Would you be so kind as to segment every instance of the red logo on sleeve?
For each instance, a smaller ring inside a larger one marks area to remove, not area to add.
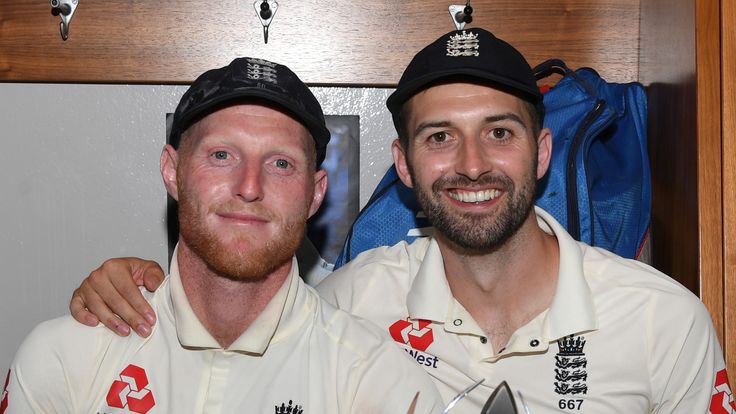
[[[130,364],[120,373],[120,379],[114,381],[107,395],[106,401],[110,407],[121,408],[126,408],[130,411],[141,414],[147,413],[155,404],[153,396],[150,390],[146,388],[149,382],[145,370],[137,366]]]
[[[2,395],[2,399],[0,401],[0,414],[4,414],[6,410],[8,405],[8,392],[7,390],[9,385],[10,373],[10,369],[7,374],[7,375],[4,386]]]
[[[731,414],[736,413],[736,406],[728,379],[727,371],[723,369],[716,374],[715,382],[713,390],[709,413],[712,414]]]
[[[431,321],[421,319],[416,321],[400,320],[396,322],[389,327],[389,332],[392,338],[397,342],[410,345],[414,349],[424,352],[434,340],[432,330],[429,326]]]

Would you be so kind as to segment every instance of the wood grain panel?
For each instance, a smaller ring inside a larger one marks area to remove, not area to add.
[[[83,82],[187,83],[207,68],[228,63],[233,57],[245,55],[261,57],[290,65],[307,83],[318,85],[394,85],[413,54],[427,43],[454,28],[447,10],[448,0],[396,0],[352,1],[282,0],[270,30],[269,44],[264,44],[262,28],[253,8],[253,1],[165,1],[81,0],[71,24],[70,37],[65,43],[59,36],[59,17],[51,16],[48,1],[16,0],[0,7],[0,80]],[[638,79],[638,24],[639,0],[549,0],[542,2],[535,0],[496,1],[474,0],[474,26],[487,28],[516,46],[535,64],[552,57],[564,58],[571,67],[592,66],[610,80],[629,81]]]
[[[721,72],[729,76],[722,76],[722,108],[723,166],[723,219],[724,236],[723,240],[724,268],[724,285],[723,290],[724,300],[725,338],[722,342],[728,368],[732,379],[736,373],[736,299],[734,295],[736,287],[736,156],[736,90],[736,80],[733,75],[736,71],[736,30],[721,30],[721,37],[722,61]],[[721,28],[733,28],[736,24],[736,2],[724,0],[721,4]]]
[[[720,0],[696,0],[696,28],[697,100],[697,123],[698,185],[700,262],[699,270],[701,285],[701,298],[709,310],[722,343],[725,339],[724,306],[722,201],[722,153],[721,124],[721,68],[720,29]]]
[[[733,147],[722,149],[721,118],[721,12],[733,13],[733,9],[722,11],[720,0],[653,0],[642,2],[641,16],[640,71],[642,82],[649,85],[649,132],[654,194],[652,232],[654,266],[669,274],[699,295],[709,310],[721,342],[726,348],[724,354],[733,373],[735,360],[733,352],[733,300],[723,303],[729,295],[724,289],[724,245],[731,262],[733,258],[726,240],[733,240],[733,233],[723,235],[723,191],[733,191],[734,178],[722,179],[722,167],[734,169],[726,154],[733,154]],[[723,67],[723,73],[733,73],[734,67]],[[723,57],[733,65],[734,56]],[[731,131],[729,145],[733,146],[733,131]]]
[[[642,4],[641,78],[650,85],[649,132],[654,194],[652,232],[654,266],[669,274],[699,295],[709,310],[722,344],[725,331],[723,293],[721,179],[720,57],[719,0],[654,0]]]
[[[640,79],[648,88],[649,106],[648,131],[653,193],[651,237],[652,243],[652,259],[655,267],[672,276],[695,293],[700,294],[699,272],[699,259],[697,177],[697,93],[694,0],[652,0],[641,3]]]

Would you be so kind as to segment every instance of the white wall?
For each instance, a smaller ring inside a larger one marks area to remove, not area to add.
[[[144,256],[165,265],[168,251],[165,225],[166,195],[158,172],[159,154],[165,140],[165,114],[173,111],[186,86],[104,85],[81,85],[0,83],[0,241],[0,371],[4,374],[20,342],[38,322],[64,314],[72,291],[86,275],[106,258],[116,256]],[[391,91],[386,89],[313,88],[328,115],[360,115],[361,156],[360,198],[363,205],[390,162],[390,143],[396,133],[383,103]]]

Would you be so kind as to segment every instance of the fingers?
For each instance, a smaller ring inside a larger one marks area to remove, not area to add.
[[[84,280],[79,288],[74,292],[70,305],[70,310],[74,318],[80,322],[90,326],[95,326],[100,322],[121,336],[128,336],[132,327],[140,336],[147,337],[156,321],[155,313],[140,291],[138,286],[145,285],[150,292],[154,290],[164,281],[164,274],[157,262],[134,258],[118,258],[107,260]]]
[[[100,292],[100,294],[113,311],[132,327],[142,336],[147,336],[156,321],[156,317],[152,308],[140,291],[139,286],[144,285],[147,278],[151,278],[153,282],[148,282],[148,290],[153,291],[163,282],[163,272],[156,262],[134,258],[127,258],[121,263],[109,261],[108,267],[102,266],[109,274],[109,279],[116,292]]]
[[[107,327],[122,336],[128,336],[132,327],[140,336],[147,337],[150,333],[155,320],[154,312],[137,287],[133,277],[147,261],[129,258],[106,260],[102,266],[91,273],[88,278],[84,280],[79,290],[81,299],[89,312],[93,314]]]
[[[121,302],[125,302],[104,272],[104,265],[91,273],[84,281],[78,290],[79,296],[87,309],[91,313],[110,330],[121,336],[129,336],[131,327],[118,317],[117,313],[122,311],[125,307]],[[128,305],[128,309],[122,312],[129,314],[134,312],[132,308]]]
[[[156,261],[146,261],[142,261],[140,266],[136,267],[140,269],[134,269],[134,277],[138,286],[143,285],[148,291],[153,292],[161,285],[165,277],[164,271]]]
[[[87,310],[81,297],[78,289],[76,289],[73,294],[72,299],[69,306],[70,312],[74,319],[81,323],[91,327],[97,326],[99,323],[99,319],[93,314]]]

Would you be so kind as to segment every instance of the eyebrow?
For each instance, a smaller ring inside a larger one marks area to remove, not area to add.
[[[488,116],[484,119],[485,123],[493,123],[503,121],[511,121],[518,124],[526,130],[526,126],[520,116],[511,112],[507,112],[505,113]],[[435,122],[426,122],[420,123],[414,131],[414,136],[419,135],[423,130],[434,128],[444,128],[452,125],[450,121],[437,121]]]
[[[413,136],[417,136],[423,131],[427,129],[436,128],[441,128],[448,127],[452,124],[448,121],[438,121],[436,122],[426,122],[420,123],[414,131]]]
[[[526,129],[524,122],[520,116],[515,113],[509,112],[487,117],[485,119],[486,123],[490,123],[502,121],[507,120],[514,122]]]

